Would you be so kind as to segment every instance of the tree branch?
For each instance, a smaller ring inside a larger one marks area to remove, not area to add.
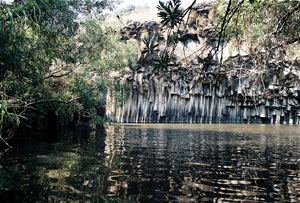
[[[78,100],[82,99],[82,97],[76,97],[78,98],[74,98],[72,99],[67,101],[55,100],[41,100],[29,103],[25,103],[24,106],[27,107],[25,106],[30,106],[41,103],[59,103],[68,104]]]
[[[230,10],[231,4],[232,1],[230,0],[229,1],[226,11],[222,24],[221,29],[219,36],[218,43],[217,47],[216,52],[218,52],[221,41],[222,35],[223,34],[226,22],[226,19],[228,15]]]
[[[54,74],[58,72],[56,72],[51,74],[48,76],[42,79],[43,80],[44,80],[48,79],[52,77],[53,78],[58,78],[69,75],[72,71],[69,71],[65,73],[60,75],[56,75]],[[57,71],[59,72],[61,71]]]
[[[276,34],[281,32],[285,26],[290,16],[296,12],[296,11],[300,9],[300,2],[298,2],[296,6],[284,16],[281,18],[277,26],[275,31],[273,33],[275,36]]]

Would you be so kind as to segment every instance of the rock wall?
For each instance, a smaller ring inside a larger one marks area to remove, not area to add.
[[[299,106],[300,98],[300,66],[298,60],[290,61],[279,58],[275,60],[265,60],[263,66],[257,65],[248,54],[240,49],[230,48],[230,43],[223,47],[222,55],[216,54],[212,59],[209,52],[216,44],[216,39],[213,39],[212,30],[214,24],[211,19],[214,14],[213,5],[203,5],[196,8],[192,14],[186,30],[180,36],[180,41],[175,49],[174,66],[167,69],[159,69],[150,64],[151,56],[143,51],[142,38],[147,35],[160,44],[161,49],[166,40],[164,31],[157,22],[133,23],[125,27],[122,34],[124,40],[131,38],[136,39],[139,46],[140,67],[128,69],[126,74],[119,78],[119,82],[128,86],[129,90],[123,93],[125,97],[124,105],[117,105],[114,98],[115,90],[109,90],[107,96],[107,116],[117,122],[122,122],[146,123],[150,122],[191,123],[279,123],[300,124],[300,110]],[[264,52],[260,56],[264,58]]]
[[[126,100],[123,106],[118,106],[112,100],[107,102],[111,104],[107,109],[108,116],[113,120],[120,122],[131,122],[142,123],[146,122],[197,123],[280,123],[300,124],[299,99],[295,99],[300,96],[299,85],[295,87],[299,89],[293,93],[293,96],[271,95],[262,95],[258,98],[242,95],[242,87],[247,86],[249,81],[245,80],[241,81],[237,78],[230,79],[226,77],[219,79],[216,83],[203,82],[187,83],[181,80],[165,82],[163,78],[156,77],[143,81],[144,73],[139,73],[135,72],[134,76],[136,80],[128,81],[129,90],[126,94]],[[112,90],[107,98],[114,98],[109,96],[114,94]]]

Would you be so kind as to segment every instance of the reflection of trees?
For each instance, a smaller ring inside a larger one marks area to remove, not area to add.
[[[40,148],[45,150],[39,150],[28,157],[24,156],[21,161],[25,164],[18,164],[10,163],[11,165],[0,167],[0,198],[1,202],[33,202],[37,201],[50,202],[88,201],[101,202],[111,200],[106,195],[108,172],[102,165],[103,161],[104,143],[104,131],[91,132],[84,130],[55,132],[57,137],[62,137],[64,140],[50,140],[55,144],[47,144],[41,141],[34,143]],[[8,161],[15,161],[14,159],[10,160],[7,158]],[[35,148],[32,145],[30,149]],[[11,155],[14,157],[17,155]]]
[[[21,197],[30,201],[90,201],[94,202],[115,201],[124,202],[125,200],[158,202],[163,201],[195,202],[223,200],[229,202],[237,201],[286,202],[298,201],[300,193],[299,151],[300,137],[286,137],[286,135],[254,135],[206,131],[161,129],[127,128],[117,129],[113,127],[108,127],[105,135],[104,130],[90,133],[86,132],[68,132],[63,140],[57,140],[52,144],[35,143],[47,151],[35,153],[23,160],[25,164],[19,164],[20,160],[9,160],[11,165],[0,163],[0,198],[7,197],[17,193],[14,200]],[[3,192],[6,186],[8,192]]]

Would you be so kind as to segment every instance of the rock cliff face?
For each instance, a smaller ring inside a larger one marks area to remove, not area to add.
[[[131,23],[124,28],[122,34],[124,40],[132,38],[136,39],[139,49],[139,67],[128,69],[127,73],[119,79],[119,83],[128,85],[128,91],[124,92],[125,100],[123,105],[117,105],[114,98],[114,89],[107,92],[107,115],[113,120],[120,122],[132,122],[141,123],[145,122],[198,123],[279,123],[300,124],[300,118],[300,67],[299,60],[284,59],[281,52],[277,50],[277,58],[267,59],[264,52],[260,53],[261,64],[257,64],[250,55],[251,50],[246,46],[238,49],[230,43],[223,43],[223,53],[212,55],[211,51],[216,45],[217,39],[213,36],[214,22],[214,10],[212,5],[201,5],[194,9],[188,21],[186,29],[180,33],[179,42],[174,52],[174,65],[164,69],[154,67],[151,63],[152,56],[144,51],[144,45],[142,40],[146,35],[159,44],[160,49],[163,50],[166,39],[166,32],[157,22]]]

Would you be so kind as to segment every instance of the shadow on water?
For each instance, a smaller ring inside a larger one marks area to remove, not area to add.
[[[106,131],[102,130],[96,131],[61,129],[53,134],[36,132],[26,133],[19,135],[14,144],[14,150],[8,153],[2,154],[0,161],[0,202],[53,202],[68,201],[113,202],[218,202],[238,202],[242,201],[257,202],[300,202],[300,126],[242,125],[165,125],[126,125],[119,128],[107,127]]]

